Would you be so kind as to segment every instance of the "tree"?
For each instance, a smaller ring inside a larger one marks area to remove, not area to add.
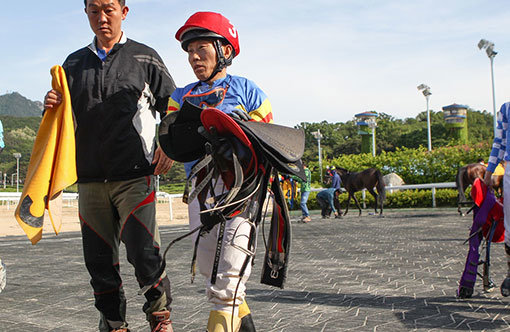
[[[355,121],[350,120],[344,123],[329,123],[325,121],[314,123],[304,122],[294,127],[305,130],[305,152],[303,158],[308,161],[318,161],[317,140],[313,137],[312,132],[320,130],[324,137],[321,141],[321,146],[325,160],[336,158],[343,154],[360,154],[361,140]],[[427,124],[427,114],[425,110],[413,118],[397,119],[387,113],[380,113],[377,120],[376,137],[376,153],[395,151],[399,148],[413,148],[426,147],[428,139]],[[468,109],[468,123],[469,143],[474,144],[492,139],[492,116],[487,112]],[[432,110],[430,112],[432,145],[433,149],[445,146],[453,146],[460,143],[448,136],[443,111],[436,112]]]

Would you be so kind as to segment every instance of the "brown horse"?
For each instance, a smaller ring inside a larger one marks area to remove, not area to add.
[[[459,168],[456,177],[456,184],[458,192],[458,197],[457,201],[458,207],[458,211],[461,216],[465,215],[461,210],[461,206],[465,204],[473,204],[473,202],[467,199],[465,195],[465,190],[472,184],[477,177],[483,180],[486,170],[486,166],[482,164],[478,163],[472,163]],[[501,193],[503,182],[503,176],[497,176],[493,175],[492,178],[494,188],[497,192]]]
[[[363,189],[367,189],[374,198],[375,200],[375,213],[377,213],[377,206],[380,205],[380,216],[383,212],[383,204],[385,197],[385,186],[381,172],[376,168],[369,168],[359,172],[351,172],[343,168],[337,168],[336,171],[340,176],[342,183],[349,195],[346,209],[343,215],[346,215],[348,211],[351,198],[353,198],[359,210],[359,216],[362,212],[361,207],[354,194],[354,193]],[[374,190],[375,187],[377,190],[377,194]]]

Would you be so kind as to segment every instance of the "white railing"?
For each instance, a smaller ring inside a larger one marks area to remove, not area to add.
[[[386,191],[390,192],[390,193],[396,190],[420,189],[431,189],[432,193],[432,207],[435,208],[436,206],[436,198],[435,200],[436,189],[441,188],[455,188],[457,187],[455,182],[446,182],[442,183],[418,184],[411,185],[391,186],[386,186]],[[362,189],[363,208],[366,208],[366,204],[365,200],[366,196],[366,189]],[[312,191],[320,191],[324,189],[320,189],[312,188]]]
[[[7,205],[8,210],[12,208],[14,209],[17,205],[21,196],[21,192],[0,192],[0,205]],[[159,200],[168,200],[170,216],[170,220],[173,220],[173,211],[172,202],[173,198],[181,198],[183,194],[169,194],[165,192],[157,192],[155,197]],[[78,193],[66,193],[64,192],[62,197],[64,206],[72,207],[75,206],[77,207],[78,197]]]
[[[156,195],[157,199],[163,198],[168,200],[169,208],[169,219],[172,220],[173,220],[173,207],[172,202],[173,198],[182,198],[183,195],[181,194],[169,194],[165,192],[157,192]]]
[[[432,207],[436,207],[435,193],[437,188],[456,188],[455,182],[446,182],[444,183],[418,184],[412,185],[390,186],[386,186],[386,191],[391,192],[395,190],[422,189],[432,189]],[[11,205],[15,208],[19,201],[22,192],[0,192],[0,205],[7,205],[7,209],[11,209]],[[173,206],[172,202],[174,198],[182,198],[182,194],[169,194],[165,192],[157,192],[155,197],[159,200],[168,200],[170,220],[173,220]],[[78,193],[63,193],[63,204],[68,207],[77,206],[78,198]],[[366,189],[362,189],[363,208],[366,208],[366,204],[365,200],[366,196]],[[320,191],[324,188],[312,188],[311,191]]]
[[[0,205],[6,205],[8,210],[11,209],[11,206],[16,207],[19,201],[22,192],[0,192]],[[63,205],[68,207],[77,206],[78,198],[78,193],[63,193]]]

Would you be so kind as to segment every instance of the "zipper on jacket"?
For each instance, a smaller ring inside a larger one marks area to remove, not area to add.
[[[104,101],[105,99],[106,92],[105,91],[105,66],[106,62],[108,59],[108,54],[107,57],[105,60],[106,61],[101,61],[102,65],[101,68],[101,85],[100,89],[101,93],[101,101]]]

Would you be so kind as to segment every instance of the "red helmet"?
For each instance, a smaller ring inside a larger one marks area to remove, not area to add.
[[[186,52],[187,50],[187,46],[193,39],[208,38],[217,38],[226,40],[227,42],[231,44],[234,50],[234,57],[240,53],[238,34],[236,29],[229,20],[219,13],[209,12],[195,12],[177,32],[174,37],[181,42],[181,45]]]

